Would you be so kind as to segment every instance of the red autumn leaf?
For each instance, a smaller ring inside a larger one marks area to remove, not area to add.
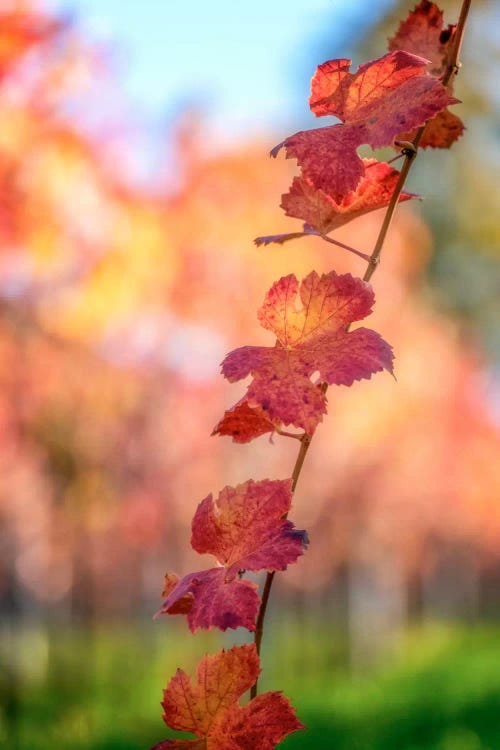
[[[273,750],[288,734],[306,727],[297,719],[289,700],[279,692],[274,691],[257,696],[247,705],[243,707],[238,706],[236,710],[228,713],[220,727],[221,740],[227,737],[232,739],[234,745],[227,744],[227,750],[234,748],[234,750]],[[221,749],[226,747],[221,741]],[[220,747],[214,743],[214,749]]]
[[[175,575],[167,574],[163,595],[166,597],[158,614],[186,614],[190,630],[195,633],[197,629],[208,629],[214,626],[223,631],[240,627],[253,631],[260,601],[255,583],[237,578],[228,579],[225,568],[218,567],[185,575],[180,581]]]
[[[295,177],[288,193],[282,196],[281,206],[285,211],[286,215],[304,220],[309,225],[325,235],[364,214],[385,206],[389,203],[399,176],[399,172],[384,162],[379,162],[374,159],[363,159],[365,171],[355,190],[345,195],[341,201],[337,202],[326,193],[315,188],[311,181],[303,177]],[[400,201],[409,200],[417,196],[402,192]]]
[[[364,172],[364,164],[355,151],[364,142],[374,148],[391,145],[395,137],[420,125],[457,100],[450,96],[439,80],[426,74],[427,61],[410,53],[397,50],[362,66],[353,74],[349,73],[350,60],[333,60],[320,65],[312,81],[311,109],[317,116],[336,115],[344,124],[295,133],[270,152],[274,157],[282,146],[286,147],[287,158],[294,157],[302,167],[304,175],[318,189],[325,191],[339,202],[346,193],[355,190]]]
[[[303,231],[290,233],[257,237],[254,241],[257,246],[267,245],[273,243],[282,244],[293,239],[306,236],[319,236],[328,241],[361,257],[365,260],[369,260],[369,256],[351,247],[325,236],[331,231],[366,213],[388,205],[400,173],[385,163],[372,159],[363,159],[365,172],[355,191],[347,194],[338,202],[322,190],[316,190],[311,181],[303,177],[294,179],[289,192],[283,195],[281,206],[289,216],[304,219]],[[404,201],[418,196],[402,191],[399,201]]]
[[[295,158],[302,168],[304,176],[308,178],[317,189],[321,189],[333,196],[337,200],[341,201],[345,194],[355,189],[364,173],[363,161],[358,157],[356,150],[358,146],[365,142],[365,128],[361,125],[345,126],[341,124],[312,130],[301,131],[286,139],[271,151],[271,156],[276,157],[281,148],[285,146],[287,158]]]
[[[355,73],[349,73],[351,61],[347,59],[327,61],[318,67],[311,83],[310,108],[316,116],[334,115],[344,123],[363,122],[368,119],[379,118],[379,110],[397,110],[396,101],[400,105],[402,99],[407,99],[409,94],[424,75],[428,63],[426,59],[407,52],[398,50],[389,53],[378,59],[359,66]],[[430,89],[438,83],[435,79],[429,78]],[[378,129],[381,123],[375,123]]]
[[[264,434],[274,432],[280,424],[272,421],[264,410],[257,408],[250,407],[246,399],[242,399],[233,407],[225,412],[224,416],[214,428],[212,435],[218,434],[222,436],[231,436],[236,443],[245,443]]]
[[[216,557],[219,567],[189,574],[180,580],[176,576],[168,575],[165,581],[164,600],[160,613],[169,614],[187,614],[190,629],[217,627],[222,630],[241,627],[254,630],[259,601],[255,584],[238,578],[240,570],[283,570],[303,554],[307,541],[306,533],[295,529],[293,523],[283,518],[291,506],[291,480],[264,480],[257,482],[250,480],[235,487],[225,487],[215,501],[211,494],[200,503],[192,522],[192,547],[201,554],[208,553]]]
[[[422,0],[400,25],[395,35],[389,39],[388,49],[391,51],[402,50],[421,56],[432,62],[429,71],[432,75],[439,76],[443,74],[446,68],[448,55],[453,41],[455,26],[451,25],[443,30],[443,13],[436,4],[427,0]]]
[[[333,271],[320,277],[313,271],[300,284],[294,275],[281,278],[269,291],[258,314],[262,326],[275,333],[277,340],[275,347],[243,347],[229,353],[222,364],[222,372],[231,383],[240,380],[251,374],[253,378],[246,395],[249,405],[264,409],[272,420],[280,420],[284,425],[293,424],[311,434],[326,411],[326,399],[322,390],[310,380],[315,371],[320,373],[320,380],[332,384],[350,385],[357,379],[370,378],[373,373],[385,369],[392,373],[392,348],[374,331],[362,327],[348,333],[347,328],[351,323],[368,316],[375,300],[371,286],[349,274],[338,275]]]
[[[294,562],[303,554],[306,542],[305,532],[296,530],[291,522],[282,518],[290,509],[292,495],[291,490],[291,480],[266,480],[256,481],[250,480],[235,487],[225,487],[215,501],[211,494],[199,505],[193,519],[191,543],[194,549],[201,554],[208,553],[214,555],[226,567],[227,577],[235,576],[242,569],[254,571],[264,570],[285,570],[288,564]]]
[[[447,68],[449,55],[453,45],[455,25],[443,29],[443,13],[436,4],[427,0],[422,0],[401,24],[397,32],[389,41],[389,50],[403,50],[430,59],[432,67],[429,72],[436,76],[442,76]],[[464,127],[461,119],[446,109],[434,117],[427,125],[423,136],[420,142],[419,147],[448,148],[464,133]],[[398,136],[400,140],[414,140],[415,130]]]
[[[167,740],[156,745],[150,750],[160,750],[188,748],[198,750],[273,750],[287,735],[305,727],[297,718],[293,708],[285,697],[276,692],[262,694],[243,707],[238,704],[239,699],[257,680],[260,670],[260,661],[254,644],[231,648],[203,658],[198,667],[196,684],[179,668],[164,692],[162,706],[164,710],[163,721],[174,730],[193,732],[198,739],[188,740]]]

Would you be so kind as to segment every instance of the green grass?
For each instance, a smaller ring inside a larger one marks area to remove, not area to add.
[[[335,681],[329,688],[323,681],[317,690],[310,688],[302,697],[299,690],[296,695],[303,707],[302,713],[311,729],[301,737],[296,735],[283,744],[283,748],[336,748],[340,750],[498,750],[500,746],[500,632],[483,630],[450,632],[437,629],[409,637],[398,661],[370,676],[344,677]]]
[[[267,636],[261,689],[283,689],[290,697],[307,729],[288,738],[282,745],[284,750],[452,750],[500,750],[500,629],[461,629],[429,628],[409,634],[400,645],[398,656],[386,661],[383,667],[369,673],[350,675],[345,666],[346,650],[338,636],[327,631],[303,641],[294,623],[281,626],[278,637],[271,626]],[[10,674],[18,673],[17,684],[4,669],[0,678],[1,704],[5,707],[0,729],[0,746],[13,750],[145,750],[169,734],[161,721],[160,692],[179,665],[191,672],[204,651],[215,651],[222,645],[218,635],[189,637],[171,621],[162,621],[142,630],[99,628],[92,633],[70,633],[66,631],[16,633],[12,640]],[[234,641],[234,633],[224,641],[226,646]]]

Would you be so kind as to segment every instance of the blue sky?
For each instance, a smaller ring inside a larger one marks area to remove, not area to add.
[[[346,31],[372,14],[391,4],[391,0],[256,0],[247,3],[242,0],[192,0],[188,3],[180,0],[47,0],[44,5],[56,10],[71,13],[92,37],[114,46],[127,95],[145,119],[164,119],[186,105],[197,101],[210,114],[213,125],[223,135],[257,133],[290,125],[290,116],[301,94],[294,85],[293,71],[297,69],[297,59],[307,61],[312,41],[331,27],[332,51],[338,44],[337,56],[342,56],[341,42]],[[321,60],[311,61],[311,73]],[[302,93],[305,110],[308,91]]]

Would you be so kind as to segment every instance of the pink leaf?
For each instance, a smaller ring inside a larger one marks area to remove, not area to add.
[[[169,592],[158,614],[187,614],[188,623],[191,631],[216,627],[223,631],[230,628],[244,627],[253,631],[259,603],[256,585],[248,581],[227,577],[225,568],[213,568],[208,570],[189,574],[179,581],[173,590]]]
[[[253,379],[247,391],[246,398],[250,406],[263,408],[272,420],[280,420],[284,425],[293,424],[311,434],[326,411],[326,399],[322,390],[311,381],[311,376],[318,370],[322,380],[332,384],[350,385],[357,379],[368,378],[375,372],[385,369],[392,373],[392,349],[375,331],[362,328],[348,332],[347,326],[369,314],[374,301],[374,296],[370,286],[348,274],[340,276],[333,272],[320,277],[314,271],[300,284],[294,275],[283,277],[269,291],[258,315],[262,325],[276,334],[278,341],[274,347],[243,347],[230,353],[222,364],[222,372],[231,383],[252,375]]]
[[[307,542],[305,532],[296,530],[291,522],[283,519],[291,504],[291,480],[265,480],[259,481],[250,480],[236,487],[225,487],[215,501],[211,494],[199,505],[192,523],[192,546],[197,552],[213,554],[225,567],[227,578],[235,577],[239,570],[285,570],[288,564],[295,562],[304,551]]]
[[[180,580],[174,575],[167,575],[163,594],[165,598],[158,614],[186,614],[191,631],[213,627],[221,629],[244,627],[253,631],[260,601],[254,583],[239,578],[240,571],[283,570],[303,553],[307,544],[307,532],[296,530],[292,522],[283,518],[291,506],[291,480],[267,480],[256,481],[250,480],[235,487],[225,487],[215,501],[211,494],[200,503],[192,522],[192,547],[201,554],[210,553],[217,559],[219,567],[189,574]]]

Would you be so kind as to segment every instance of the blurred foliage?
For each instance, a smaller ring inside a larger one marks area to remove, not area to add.
[[[336,748],[346,750],[495,750],[500,744],[500,678],[497,662],[500,638],[499,630],[478,628],[468,630],[437,627],[411,631],[398,645],[397,653],[386,660],[383,668],[364,675],[348,675],[342,650],[342,640],[337,632],[314,625],[317,635],[307,640],[307,662],[300,671],[296,662],[305,646],[292,617],[273,623],[279,630],[279,638],[270,638],[266,650],[263,689],[284,688],[309,730],[289,737],[282,748]],[[214,639],[203,637],[193,645],[193,639],[183,630],[169,624],[168,633],[159,624],[145,626],[141,630],[100,628],[92,633],[72,631],[28,631],[15,635],[23,667],[20,678],[23,690],[20,705],[8,707],[0,725],[0,738],[10,750],[133,750],[166,736],[158,711],[162,688],[178,664],[177,652],[183,652],[183,668],[193,671],[201,649],[215,650]],[[12,732],[12,710],[19,712],[17,738]],[[5,690],[5,677],[3,673],[0,690]],[[45,670],[50,651],[50,671]]]

